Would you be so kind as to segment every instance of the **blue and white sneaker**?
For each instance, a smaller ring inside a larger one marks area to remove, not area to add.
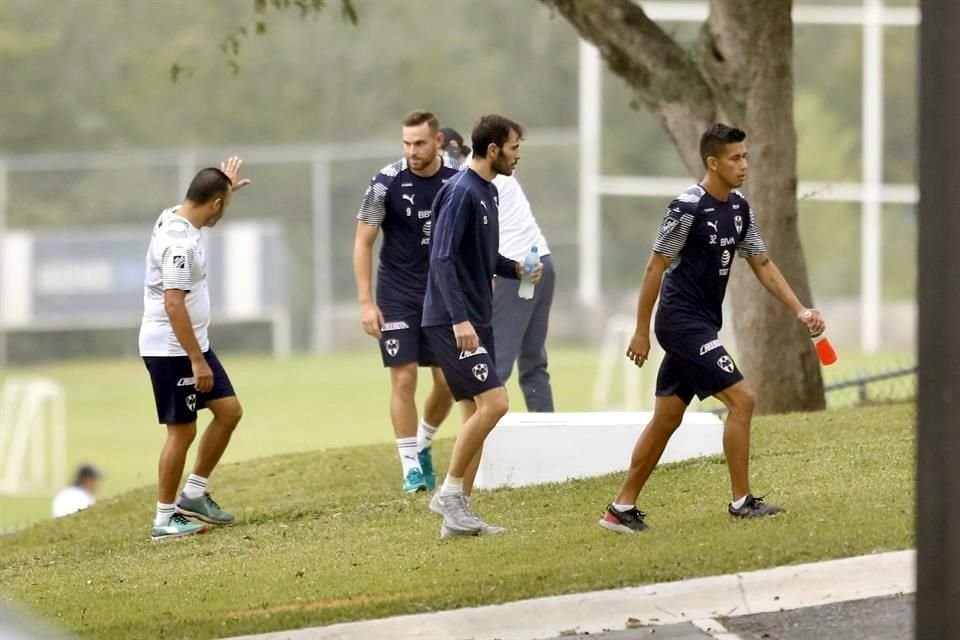
[[[152,529],[151,538],[154,542],[180,538],[197,534],[201,534],[206,532],[206,526],[191,522],[179,513],[174,513],[166,525],[160,526],[154,525]]]
[[[408,471],[404,482],[403,491],[407,493],[414,493],[428,490],[427,489],[427,485],[425,481],[424,476],[421,470],[415,468]]]
[[[418,452],[418,457],[424,480],[426,484],[427,490],[432,491],[436,489],[436,478],[432,462],[432,447],[428,447]]]

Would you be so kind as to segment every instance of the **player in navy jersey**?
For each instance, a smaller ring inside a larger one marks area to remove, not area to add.
[[[635,502],[693,397],[716,397],[729,409],[724,428],[723,443],[731,480],[732,500],[727,509],[731,516],[744,518],[773,515],[783,510],[752,495],[748,481],[750,429],[755,394],[718,338],[722,322],[721,309],[735,253],[745,259],[762,285],[814,333],[824,330],[824,322],[818,310],[805,308],[768,255],[753,212],[742,194],[735,190],[746,180],[747,156],[744,131],[715,123],[701,137],[700,152],[706,171],[704,179],[677,197],[667,208],[642,280],[635,333],[625,355],[641,367],[650,351],[650,317],[659,292],[660,300],[653,329],[665,355],[658,372],[654,415],[637,442],[621,492],[600,519],[601,526],[621,534],[645,530],[645,514],[637,509]]]
[[[430,112],[414,111],[404,119],[402,129],[404,158],[383,168],[371,179],[358,212],[353,262],[361,309],[361,322],[365,332],[379,340],[383,364],[390,369],[391,381],[390,413],[402,468],[404,492],[431,491],[436,484],[431,455],[432,438],[452,407],[453,401],[442,374],[429,350],[420,328],[433,224],[432,203],[441,186],[459,172],[459,163],[439,157],[440,134],[437,118]],[[433,366],[433,387],[425,402],[423,417],[419,424],[415,400],[418,366]],[[374,243],[381,228],[384,235],[377,274],[376,298],[372,291],[371,264]]]
[[[479,463],[484,440],[508,409],[507,393],[496,373],[492,324],[493,276],[520,279],[523,265],[499,254],[498,192],[492,181],[496,175],[511,175],[520,157],[519,148],[524,129],[518,124],[500,115],[486,115],[478,121],[471,133],[474,153],[469,166],[441,189],[434,203],[435,225],[427,290],[424,302],[422,325],[432,351],[441,367],[454,398],[462,405],[463,423],[454,448],[445,481],[431,501],[430,508],[444,518],[440,536],[495,534],[505,530],[483,522],[473,511],[468,498]],[[541,266],[533,275],[533,282],[539,281],[543,271]]]

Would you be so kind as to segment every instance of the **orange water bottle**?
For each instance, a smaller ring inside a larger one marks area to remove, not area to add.
[[[824,331],[811,337],[821,364],[826,365],[834,364],[837,360],[837,355],[834,348],[826,336]]]

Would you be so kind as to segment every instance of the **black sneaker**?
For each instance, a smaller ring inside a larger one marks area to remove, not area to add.
[[[777,505],[767,504],[763,502],[763,497],[755,498],[752,494],[748,494],[743,504],[740,508],[734,508],[731,502],[728,506],[728,510],[730,515],[736,518],[752,518],[768,516],[773,516],[784,511],[783,508]]]
[[[626,511],[619,511],[611,504],[607,508],[604,514],[599,521],[599,525],[611,531],[626,534],[632,534],[643,531],[649,528],[644,521],[646,514],[640,511],[635,507]]]

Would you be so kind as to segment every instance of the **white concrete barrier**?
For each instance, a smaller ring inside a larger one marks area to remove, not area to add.
[[[475,485],[479,490],[506,486],[515,487],[603,475],[626,470],[635,443],[651,416],[651,412],[585,412],[581,413],[508,413],[487,439]],[[722,453],[722,422],[715,414],[688,412],[666,448],[660,463],[672,462]]]

